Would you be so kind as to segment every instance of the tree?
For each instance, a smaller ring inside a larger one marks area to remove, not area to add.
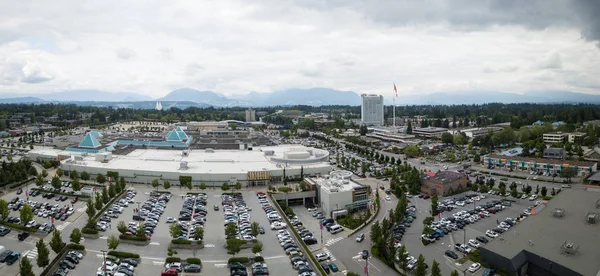
[[[45,244],[43,239],[41,239],[36,243],[36,247],[38,254],[36,261],[37,266],[40,267],[46,267],[49,263],[50,262],[49,257],[49,250]]]
[[[539,194],[540,188],[539,189],[539,184],[537,185],[536,186],[535,194]]]
[[[348,272],[347,271],[346,276],[361,276],[357,273],[353,272]]]
[[[45,181],[44,176],[43,178],[42,174],[38,174],[35,181],[36,185],[36,186],[40,187],[44,185]]]
[[[518,193],[517,189],[515,187],[511,187],[511,196],[513,197],[517,197]]]
[[[254,236],[258,236],[259,234],[259,223],[255,222],[252,222],[250,226],[251,228],[251,234]]]
[[[101,194],[96,194],[95,199],[95,206],[97,210],[101,210],[104,205],[103,200]]]
[[[95,216],[96,211],[93,202],[94,201],[90,199],[86,204],[87,204],[87,207],[86,212],[88,216],[89,220],[90,219]]]
[[[455,270],[453,270],[453,273],[452,271],[450,275],[453,276],[459,276],[459,273]]]
[[[170,257],[173,257],[171,256],[175,255],[179,253],[174,249],[173,250],[172,246],[170,246],[168,247],[168,251],[167,255]]]
[[[119,186],[121,191],[125,190],[126,186],[126,184],[125,180],[123,176],[120,176],[119,181]]]
[[[252,253],[256,254],[262,252],[263,250],[263,246],[262,242],[258,241],[255,241],[255,242],[252,248]]]
[[[407,125],[406,134],[412,134],[412,132],[413,130],[411,121],[409,120]]]
[[[170,181],[166,180],[164,180],[163,185],[164,189],[168,190],[171,186],[171,185]]]
[[[44,169],[43,171],[42,169],[42,175],[45,179],[48,175],[48,172]]]
[[[546,196],[548,191],[546,187],[544,185],[541,189],[541,194],[544,198]]]
[[[438,199],[437,195],[433,195],[431,198],[431,214],[435,216],[436,214],[437,216],[438,203]]]
[[[556,191],[554,187],[552,187],[551,191],[551,195],[554,196],[556,195]]]
[[[79,175],[77,171],[76,170],[72,170],[74,171],[71,171],[69,175],[70,179],[74,180],[79,178]]]
[[[52,178],[51,185],[56,189],[60,189],[61,187],[61,182],[58,176],[56,175]]]
[[[106,181],[106,179],[104,175],[102,174],[97,174],[96,178],[96,182],[97,182],[101,184],[105,183]]]
[[[81,189],[81,184],[79,180],[80,179],[74,179],[72,182],[72,189],[75,191],[80,191]]]
[[[102,201],[104,204],[108,203],[108,202],[110,199],[108,192],[108,190],[106,186],[105,185],[102,189],[101,195],[102,197]]]
[[[200,182],[199,189],[203,190],[203,191],[207,188],[206,183],[202,182],[201,184]]]
[[[81,240],[82,236],[82,234],[79,228],[74,228],[71,233],[70,236],[70,242],[77,244],[79,244]]]
[[[420,254],[417,260],[417,263],[414,276],[426,276],[427,274],[427,268],[425,264],[424,258],[422,254]]]
[[[117,230],[122,234],[126,233],[128,229],[128,228],[124,221],[119,221],[117,225]]]
[[[115,185],[114,183],[110,183],[109,185],[108,192],[110,198],[113,198],[116,194],[116,190]]]
[[[227,191],[231,188],[230,187],[229,183],[225,182],[224,182],[221,187],[222,190],[226,192]]]
[[[404,271],[408,270],[407,269],[408,264],[405,256],[407,253],[407,251],[404,245],[401,245],[397,250],[398,262],[397,262],[399,267]]]
[[[81,171],[80,178],[85,181],[90,180],[90,176],[88,172],[84,171],[82,173]]]
[[[63,176],[64,175],[64,171],[62,169],[58,168],[55,173],[59,178]]]
[[[120,242],[119,238],[113,235],[110,235],[107,240],[107,244],[109,249],[114,250],[119,246]]]
[[[407,146],[403,151],[403,152],[408,158],[412,158],[418,156],[418,155],[420,151],[418,147],[419,146],[413,145],[409,146]]]
[[[146,231],[143,226],[144,225],[139,225],[136,232],[136,236],[141,237],[146,237]]]
[[[171,237],[175,239],[179,237],[182,233],[182,231],[180,227],[177,223],[174,223],[169,226],[169,229]]]
[[[63,248],[65,245],[62,240],[61,233],[59,230],[55,229],[54,229],[51,241],[49,242],[50,246],[55,253],[59,253]]]
[[[448,144],[452,144],[454,142],[454,138],[451,133],[445,132],[443,132],[441,137],[442,143]]]
[[[34,215],[32,210],[29,204],[24,204],[22,208],[19,212],[20,212],[20,219],[22,224],[25,225],[30,221],[32,220]]]
[[[577,171],[575,168],[571,167],[567,167],[562,169],[560,175],[562,176],[560,177],[566,178],[568,182],[571,182],[571,178],[576,176],[577,175]]]
[[[242,186],[243,185],[239,182],[236,182],[234,186],[235,190],[239,190],[237,191],[241,190]]]
[[[453,140],[454,144],[459,145],[464,145],[468,143],[468,138],[464,135],[461,133],[460,133],[453,136]]]
[[[204,236],[204,229],[201,227],[197,226],[195,229],[195,231],[193,237],[196,240],[202,240]]]
[[[234,256],[241,251],[241,246],[246,243],[246,241],[237,239],[235,238],[231,238],[226,241],[226,245],[227,253]]]
[[[441,271],[439,267],[439,263],[435,260],[434,259],[431,268],[431,276],[442,276]]]
[[[0,216],[4,221],[10,214],[10,210],[8,207],[8,202],[3,199],[0,199]]]
[[[235,224],[231,223],[227,225],[225,229],[225,234],[227,239],[233,239],[237,234],[237,228]]]
[[[21,258],[20,266],[19,270],[19,274],[22,276],[35,276],[34,272],[33,271],[33,267],[30,262],[29,259],[30,258]]]
[[[160,186],[160,184],[158,180],[159,179],[156,179],[152,180],[152,184],[151,182],[152,187],[156,188],[158,191],[158,186]]]

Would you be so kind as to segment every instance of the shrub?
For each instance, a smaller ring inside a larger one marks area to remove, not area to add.
[[[26,231],[31,232],[37,232],[38,229],[26,227],[22,225],[13,223],[9,223],[5,221],[1,221],[0,219],[0,224],[11,227],[17,229]]]
[[[257,262],[264,262],[264,257],[260,256],[258,256],[254,258],[254,261]]]
[[[93,229],[89,228],[83,228],[82,231],[83,234],[92,234],[94,235],[99,233],[98,230]]]
[[[177,257],[168,257],[165,259],[165,263],[167,263],[180,262],[181,260],[181,258]]]
[[[171,243],[176,244],[192,244],[192,241],[190,240],[185,240],[173,239],[171,242]]]
[[[193,264],[202,265],[201,260],[198,258],[189,258],[186,260],[188,264]]]
[[[83,245],[71,243],[66,246],[69,249],[82,251],[85,250],[85,246]]]
[[[127,240],[140,241],[145,241],[149,240],[144,236],[145,237],[135,236],[120,235],[119,238],[123,240]]]
[[[550,196],[543,196],[542,199],[545,200],[550,200],[554,197]]]
[[[197,243],[198,244],[200,245],[204,243],[203,242],[202,240],[198,240]]]
[[[228,264],[231,263],[238,262],[244,264],[248,264],[250,262],[248,257],[233,257],[228,260]]]
[[[114,256],[120,258],[130,258],[139,259],[140,257],[140,255],[135,253],[124,252],[120,251],[110,251],[106,254],[109,255]]]

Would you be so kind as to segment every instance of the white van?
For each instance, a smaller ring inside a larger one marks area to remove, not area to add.
[[[336,234],[344,230],[342,226],[335,224],[337,225],[332,225],[329,232],[332,234]]]

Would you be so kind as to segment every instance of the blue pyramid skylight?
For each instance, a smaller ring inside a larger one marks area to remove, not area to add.
[[[87,134],[81,142],[80,141],[79,147],[84,148],[96,148],[101,146],[101,144],[92,133],[93,132],[91,132]]]
[[[99,138],[103,137],[102,134],[96,131],[90,131],[89,134],[93,136],[95,138]]]
[[[166,140],[169,141],[181,141],[182,139],[179,135],[177,131],[173,130],[168,133]]]

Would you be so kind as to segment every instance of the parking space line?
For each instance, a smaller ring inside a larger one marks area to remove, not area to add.
[[[157,242],[150,242],[152,243],[148,243],[151,245],[161,245]]]
[[[216,246],[213,244],[207,244],[203,247],[208,248],[213,248]]]

